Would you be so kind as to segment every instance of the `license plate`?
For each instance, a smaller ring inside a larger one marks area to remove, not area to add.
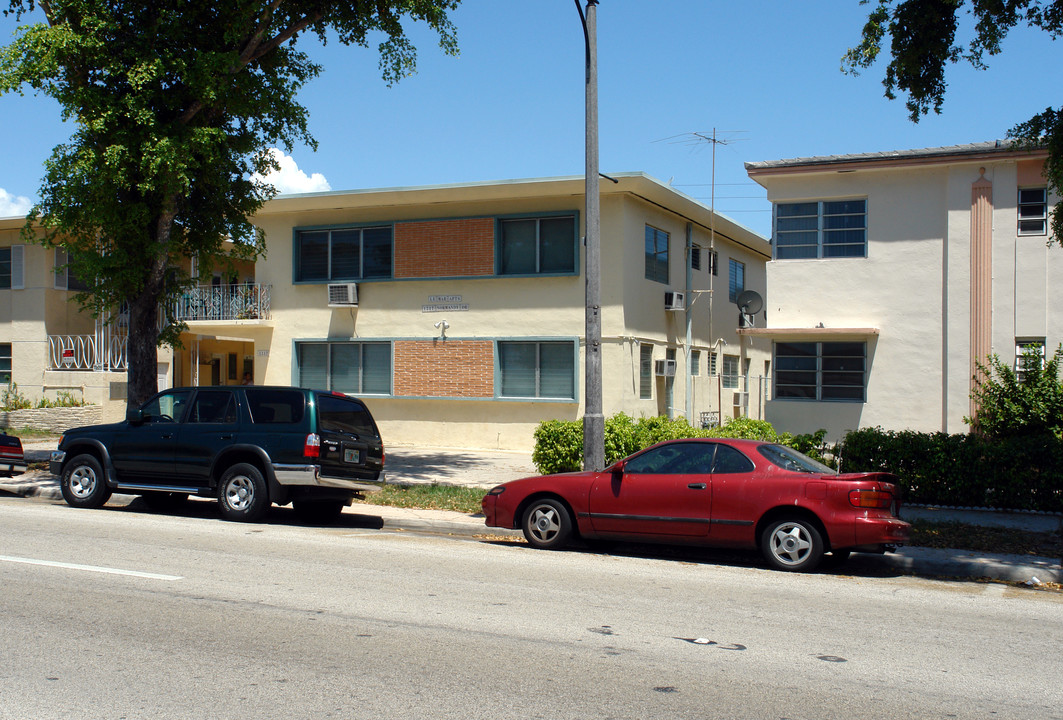
[[[344,462],[351,463],[360,463],[360,454],[359,450],[353,449],[344,449]]]

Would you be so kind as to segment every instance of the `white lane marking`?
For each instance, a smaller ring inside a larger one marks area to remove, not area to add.
[[[67,569],[144,578],[149,579],[168,580],[172,581],[183,579],[183,576],[176,576],[104,567],[83,565],[60,562],[5,556],[0,555],[0,561]]]

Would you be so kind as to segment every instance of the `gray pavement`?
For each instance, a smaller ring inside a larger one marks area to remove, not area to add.
[[[849,564],[876,571],[938,577],[983,578],[1031,584],[1063,582],[1063,571],[1060,558],[904,547],[895,552],[883,556],[855,554]],[[386,458],[387,479],[390,484],[438,483],[487,489],[497,484],[536,473],[530,454],[513,452],[401,447],[388,446]],[[449,511],[410,509],[358,504],[345,512],[372,517],[380,527],[469,536],[487,535],[520,537],[520,532],[485,527],[483,516]],[[1057,515],[991,513],[953,509],[906,508],[905,517],[930,517],[986,525],[1007,525],[1039,530],[1058,529],[1063,519]],[[32,470],[12,478],[0,478],[0,491],[22,496],[61,499],[58,479],[46,470]],[[25,444],[26,460],[31,463],[46,461],[54,442]]]

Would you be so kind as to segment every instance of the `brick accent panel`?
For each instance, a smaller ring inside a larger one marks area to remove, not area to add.
[[[495,224],[493,218],[471,218],[467,219],[399,222],[394,225],[394,265],[395,278],[419,278],[469,276],[489,276],[494,274],[494,242]]]
[[[421,341],[395,341],[394,346],[394,396],[435,397],[494,397],[494,371],[493,342],[486,340],[446,340],[434,339]]]

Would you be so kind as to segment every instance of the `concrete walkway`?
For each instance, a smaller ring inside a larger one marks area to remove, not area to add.
[[[1063,583],[1063,569],[1059,558],[903,547],[898,552],[885,555],[854,554],[841,571],[862,569],[867,571],[964,578],[984,578],[1034,584],[1041,582]],[[394,484],[438,483],[487,489],[497,484],[536,473],[529,454],[493,451],[389,447],[386,452],[387,482]],[[486,535],[520,537],[520,532],[485,527],[483,516],[449,511],[410,509],[362,504],[357,504],[344,511],[360,517],[358,523],[371,527],[413,530],[468,536]],[[10,479],[0,478],[0,491],[17,495],[61,500],[59,480],[46,470],[33,470]],[[962,516],[963,511],[912,508],[901,513],[907,518],[932,514],[935,519],[953,519],[980,524],[990,524],[982,514],[970,517]],[[1058,528],[1060,516],[1024,514],[1004,523],[1041,530]],[[24,447],[27,461],[32,463],[46,461],[49,453],[56,446],[52,443],[27,443]],[[998,524],[1004,514],[996,513]]]

